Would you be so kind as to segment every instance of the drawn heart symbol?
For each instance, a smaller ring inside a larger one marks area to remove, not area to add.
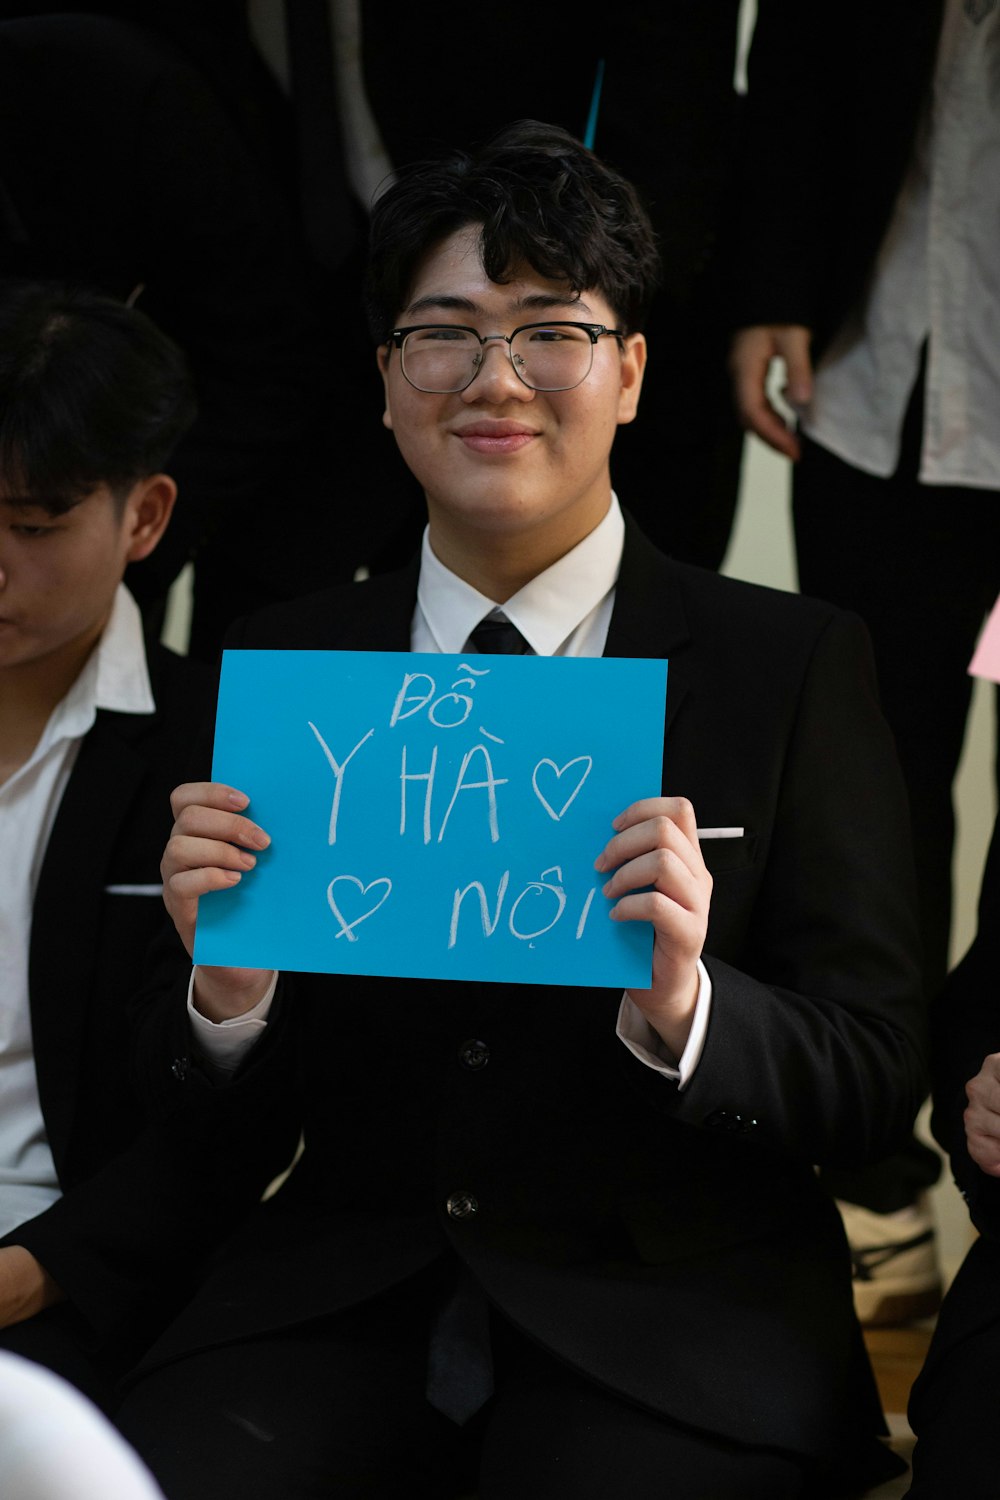
[[[593,762],[591,756],[578,756],[559,768],[552,759],[545,758],[536,765],[532,777],[532,785],[536,795],[551,818],[556,821],[560,821],[580,791],[591,771]],[[561,781],[562,776],[574,767],[582,765],[584,768],[575,786],[558,812],[554,808],[538,785],[538,776],[543,767],[549,767],[555,776],[557,783]]]
[[[332,912],[340,925],[341,930],[336,933],[336,938],[346,936],[351,943],[358,940],[353,929],[376,912],[387,899],[392,889],[392,881],[386,877],[377,878],[364,885],[360,879],[351,875],[342,875],[334,878],[330,883],[327,890],[327,899]],[[357,887],[363,897],[377,887],[384,887],[383,893],[369,908],[351,921],[346,920],[334,897],[334,887],[339,883],[346,881]]]

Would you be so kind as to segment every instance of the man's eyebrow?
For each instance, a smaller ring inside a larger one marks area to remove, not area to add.
[[[520,311],[544,310],[550,308],[571,308],[592,315],[592,310],[579,294],[569,293],[562,294],[547,292],[530,293],[517,301],[511,310]]]
[[[465,312],[471,316],[480,310],[472,300],[452,294],[440,293],[433,293],[417,299],[407,306],[405,310],[406,317],[416,316],[432,310]]]
[[[592,310],[576,293],[534,292],[513,300],[508,310],[515,315],[525,312],[540,312],[552,309],[574,309],[592,317]],[[447,311],[464,313],[471,317],[484,315],[482,307],[472,299],[455,294],[445,293],[432,293],[415,300],[404,310],[407,317],[419,316],[431,311]]]

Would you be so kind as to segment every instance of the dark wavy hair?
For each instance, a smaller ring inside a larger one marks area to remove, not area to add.
[[[407,167],[375,203],[372,212],[366,297],[369,326],[376,341],[385,342],[407,300],[418,266],[425,255],[448,236],[470,225],[481,225],[481,260],[489,280],[503,285],[519,262],[526,262],[543,278],[566,281],[575,294],[597,289],[602,294],[625,333],[641,328],[660,273],[654,232],[634,187],[563,129],[527,119],[507,126],[474,154],[459,153]]]
[[[0,494],[8,503],[41,505],[52,514],[65,513],[103,483],[122,502],[136,481],[160,471],[196,416],[193,382],[185,359],[178,347],[142,312],[92,290],[60,284],[5,280],[0,281]]]

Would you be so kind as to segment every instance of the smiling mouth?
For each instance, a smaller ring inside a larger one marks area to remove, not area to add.
[[[478,423],[456,430],[455,435],[472,451],[485,454],[504,454],[515,453],[530,444],[539,435],[536,431],[518,423],[497,421],[489,423]]]

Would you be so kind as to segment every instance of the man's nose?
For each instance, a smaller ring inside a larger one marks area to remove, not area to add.
[[[479,368],[475,378],[462,394],[466,402],[473,403],[479,400],[496,401],[513,399],[531,400],[536,393],[522,382],[515,371],[514,361],[518,356],[512,353],[510,346],[502,335],[485,336],[481,351]]]

